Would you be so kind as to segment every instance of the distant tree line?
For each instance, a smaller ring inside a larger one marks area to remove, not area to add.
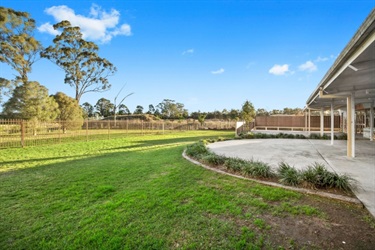
[[[66,20],[60,22],[53,25],[54,29],[60,31],[53,40],[52,44],[46,48],[34,37],[35,20],[30,17],[29,13],[18,11],[0,6],[0,63],[9,64],[16,76],[12,79],[0,78],[0,103],[4,95],[9,97],[3,105],[2,117],[13,119],[25,119],[33,121],[51,121],[57,119],[68,121],[82,121],[67,123],[64,130],[82,125],[83,118],[100,117],[107,117],[119,115],[140,115],[145,114],[152,115],[158,119],[194,119],[203,124],[206,119],[213,119],[233,121],[240,120],[251,122],[256,115],[261,116],[284,114],[298,114],[303,113],[301,109],[284,108],[283,110],[275,110],[255,109],[251,101],[245,101],[240,109],[225,109],[221,111],[203,112],[197,111],[189,113],[183,104],[171,99],[165,99],[155,105],[150,103],[146,109],[141,105],[137,105],[133,112],[122,102],[133,93],[120,97],[118,104],[117,98],[124,87],[120,90],[113,102],[103,97],[93,105],[85,101],[80,107],[79,102],[82,96],[90,92],[101,92],[109,90],[111,85],[107,79],[117,71],[116,67],[108,60],[99,56],[99,48],[95,43],[84,40],[79,27],[74,27]],[[31,81],[29,77],[32,67],[38,60],[44,58],[48,59],[65,72],[65,78],[61,81],[75,89],[75,97],[70,97],[60,91],[54,95],[49,95],[48,89],[36,81]]]

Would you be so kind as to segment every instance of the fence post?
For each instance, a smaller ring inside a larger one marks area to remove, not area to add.
[[[86,142],[88,142],[88,117],[86,120]]]
[[[21,146],[24,147],[25,145],[25,140],[24,142],[25,136],[25,127],[24,122],[22,119],[20,124],[21,126]]]
[[[126,134],[128,134],[128,117],[126,120]]]
[[[141,131],[142,135],[144,135],[143,128],[143,120],[141,120]]]
[[[164,121],[162,121],[162,133],[164,136]]]
[[[108,124],[107,122],[108,130],[108,139],[110,139],[110,121],[108,118]]]
[[[59,133],[58,132],[59,143],[61,143],[61,131],[63,128],[60,118],[59,121],[59,125],[58,129]]]

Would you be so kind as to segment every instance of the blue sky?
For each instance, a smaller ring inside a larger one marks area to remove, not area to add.
[[[251,101],[256,108],[276,109],[304,107],[306,100],[375,5],[375,0],[277,1],[215,1],[211,0],[193,1],[119,1],[111,0],[101,1],[1,0],[1,6],[29,12],[36,21],[38,28],[34,35],[46,47],[51,44],[53,37],[49,26],[63,19],[68,19],[72,23],[80,26],[87,40],[93,41],[100,46],[99,54],[113,63],[119,71],[108,79],[112,85],[111,90],[103,93],[87,93],[81,99],[81,103],[88,102],[94,105],[99,98],[104,97],[112,101],[125,83],[124,94],[135,92],[124,102],[132,112],[137,105],[142,105],[147,112],[149,104],[157,105],[164,99],[172,99],[184,104],[189,111],[210,111],[235,108],[240,109],[242,104],[247,100]],[[29,79],[38,81],[49,89],[50,95],[60,91],[74,97],[74,89],[64,83],[64,72],[45,58],[35,63]],[[6,65],[0,64],[1,75],[10,78],[14,72]]]

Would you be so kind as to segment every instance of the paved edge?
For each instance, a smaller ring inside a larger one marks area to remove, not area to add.
[[[238,175],[232,174],[203,164],[187,156],[184,149],[182,156],[187,160],[196,165],[198,165],[208,170],[209,170],[222,174],[245,180],[249,180],[262,184],[270,186],[277,187],[302,193],[314,195],[346,202],[356,204],[361,206],[364,207],[363,203],[359,200],[360,199],[348,197],[341,195],[332,194],[320,191],[316,191],[308,189],[302,188],[298,188],[284,185],[272,182],[263,181]]]

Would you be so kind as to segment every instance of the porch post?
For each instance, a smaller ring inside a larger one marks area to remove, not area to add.
[[[310,137],[311,129],[311,110],[309,107],[308,112],[308,134]]]
[[[370,129],[370,141],[373,141],[374,124],[374,102],[372,101],[370,105],[370,125],[369,123]]]
[[[334,143],[334,110],[333,101],[332,99],[331,106],[331,145],[335,144]]]
[[[324,132],[324,108],[322,107],[320,111],[320,135],[323,136]]]

